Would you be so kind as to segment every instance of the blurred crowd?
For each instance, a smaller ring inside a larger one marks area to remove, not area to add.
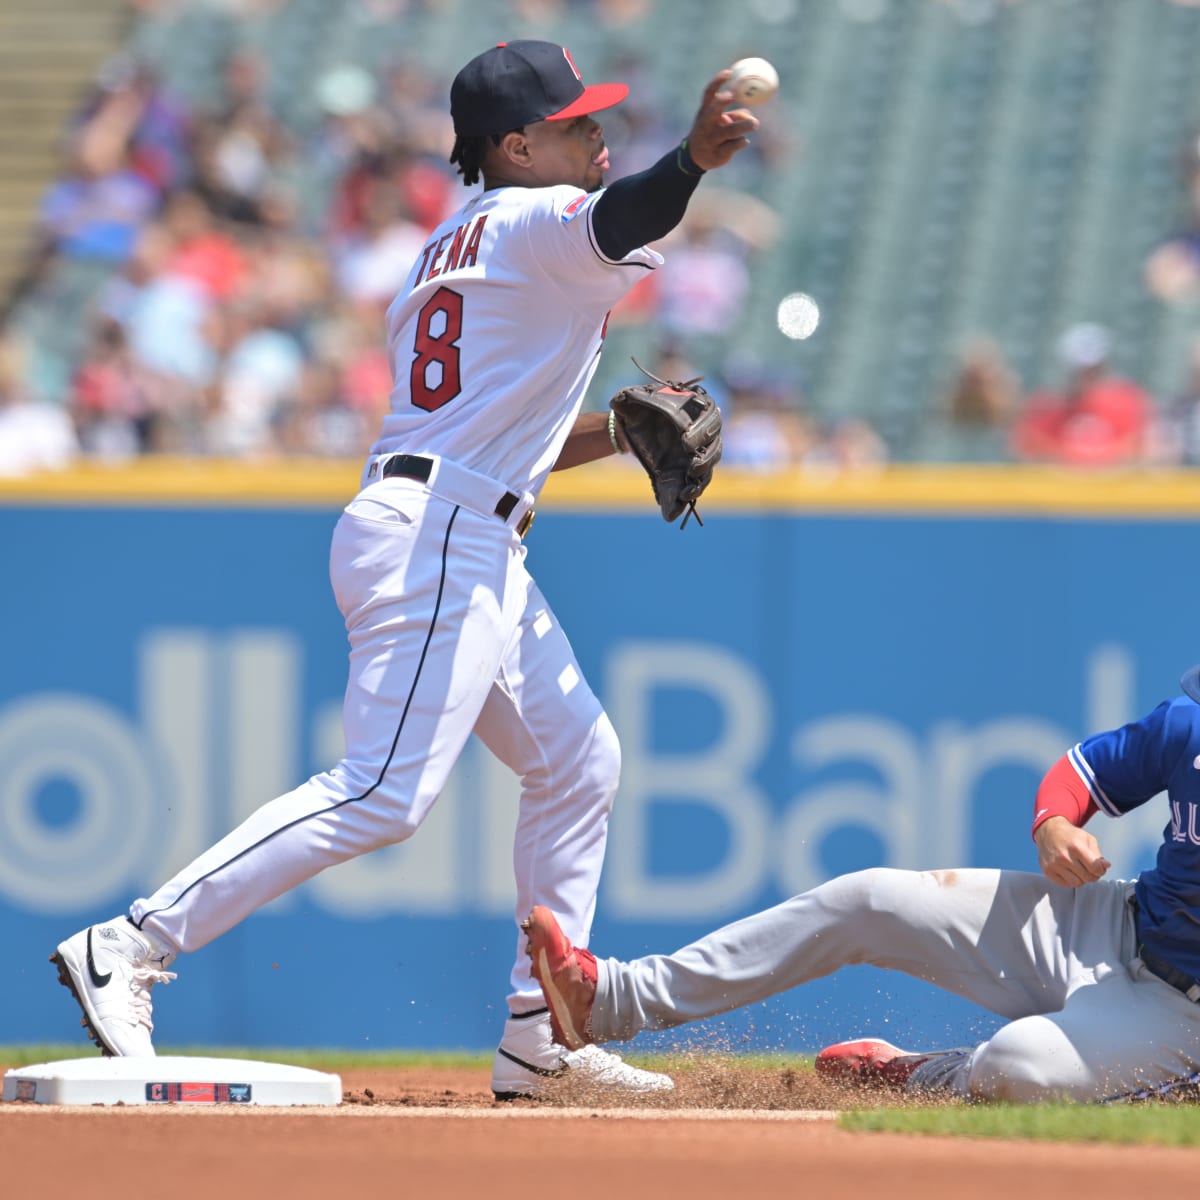
[[[1143,265],[1142,287],[1156,304],[1195,316],[1195,331],[1178,387],[1168,394],[1156,395],[1138,379],[1125,377],[1114,365],[1120,348],[1113,331],[1100,323],[1084,321],[1056,332],[1053,357],[1055,377],[1049,386],[1026,389],[995,341],[981,336],[964,347],[935,419],[950,448],[940,456],[971,462],[1025,461],[1080,467],[1200,467],[1200,134],[1182,147],[1179,163],[1185,214],[1181,224],[1149,249]]]
[[[4,332],[1,386],[9,400],[60,402],[60,450],[113,461],[150,453],[264,457],[284,454],[359,455],[372,438],[391,388],[382,317],[429,232],[458,201],[443,148],[451,142],[445,104],[419,70],[397,67],[380,90],[372,77],[355,69],[333,72],[318,82],[325,118],[313,137],[298,140],[265,102],[265,65],[257,55],[241,51],[227,62],[221,108],[191,111],[174,99],[146,64],[124,56],[107,64],[67,136],[67,167],[40,202],[37,246],[7,308],[14,315],[29,297],[51,308],[57,292],[86,287],[81,345],[33,355],[11,321]]]
[[[445,84],[411,59],[374,74],[355,64],[332,69],[313,82],[321,116],[315,129],[299,136],[268,103],[268,64],[261,54],[239,48],[225,62],[218,106],[184,106],[147,62],[126,54],[106,62],[65,136],[64,168],[40,201],[34,247],[20,279],[0,311],[0,471],[8,474],[83,457],[113,462],[151,453],[247,458],[361,455],[374,439],[391,387],[384,316],[432,228],[468,198],[447,157],[453,141]],[[747,192],[725,205],[713,190],[670,239],[671,270],[649,279],[611,318],[616,340],[623,330],[649,370],[661,373],[690,348],[709,356],[714,333],[730,326],[748,287],[751,259],[772,241],[775,215]],[[609,118],[625,174],[648,165],[668,149],[679,131],[666,128],[657,105],[632,100]],[[765,137],[750,156],[750,172],[768,170],[773,141]],[[636,61],[619,64],[636,97],[653,93],[638,85]],[[29,329],[22,321],[31,312],[49,316],[51,329]],[[637,7],[598,0],[616,21]],[[626,382],[636,373],[626,357],[620,368]]]
[[[383,316],[430,231],[467,197],[446,156],[452,141],[445,81],[409,57],[372,72],[354,64],[330,70],[312,83],[321,117],[300,134],[271,106],[267,59],[243,46],[227,55],[216,105],[185,105],[144,58],[122,54],[104,65],[64,136],[64,169],[41,198],[35,240],[22,275],[0,308],[0,475],[86,458],[115,463],[151,453],[265,459],[283,456],[359,457],[373,441],[391,389]],[[757,262],[778,238],[781,217],[761,200],[762,182],[791,147],[785,130],[766,122],[729,191],[709,184],[698,191],[687,218],[660,246],[668,260],[610,316],[609,346],[588,403],[603,408],[611,391],[637,378],[630,357],[663,379],[702,377],[726,416],[726,463],[761,470],[870,471],[889,462],[890,447],[867,419],[824,420],[809,405],[803,376],[729,353],[727,334],[743,311]],[[1059,332],[1056,385],[1026,391],[995,342],[982,338],[967,345],[929,419],[947,446],[933,456],[970,461],[1044,461],[1084,465],[1200,463],[1200,341],[1191,382],[1178,397],[1155,397],[1113,370],[1113,334],[1087,322]],[[612,72],[632,85],[630,100],[604,117],[621,175],[644,168],[669,148],[680,132],[632,54]],[[1146,287],[1166,303],[1200,294],[1200,158],[1190,176],[1193,222],[1156,248],[1146,265]],[[565,7],[587,4],[608,28],[637,21],[648,0],[511,0],[514,12],[531,21],[549,20]],[[435,0],[369,0],[383,15],[436,6]],[[279,0],[221,0],[234,16],[275,6]],[[143,13],[162,15],[173,0],[138,0]],[[28,313],[39,312],[52,328],[30,329]],[[57,329],[55,313],[81,314]]]

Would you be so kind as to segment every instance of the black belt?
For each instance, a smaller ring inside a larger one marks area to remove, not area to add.
[[[1182,993],[1193,1003],[1200,1003],[1200,982],[1169,964],[1139,943],[1138,950],[1138,957],[1149,972],[1161,980]]]
[[[381,477],[401,476],[423,482],[429,482],[434,464],[433,460],[427,457],[408,454],[399,454],[389,457],[384,463],[381,470]],[[521,498],[512,492],[506,492],[495,505],[494,514],[506,523]],[[532,523],[533,513],[532,509],[525,514],[517,528],[518,535],[523,537]]]
[[[1141,940],[1138,918],[1139,912],[1136,900],[1132,900],[1132,906],[1134,911],[1138,958],[1149,972],[1161,980],[1182,993],[1193,1003],[1200,1003],[1200,981],[1179,970],[1145,946]]]

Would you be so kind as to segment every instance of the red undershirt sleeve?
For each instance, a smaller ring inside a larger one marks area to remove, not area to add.
[[[1086,784],[1071,764],[1068,756],[1064,755],[1046,773],[1036,793],[1034,818],[1031,830],[1031,835],[1047,820],[1055,816],[1065,817],[1074,826],[1081,827],[1099,810]]]

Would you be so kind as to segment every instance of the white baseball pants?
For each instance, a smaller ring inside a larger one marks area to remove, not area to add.
[[[1160,1086],[1200,1069],[1200,1007],[1148,972],[1136,956],[1130,882],[1104,880],[1076,889],[1061,887],[1034,873],[977,869],[917,872],[879,868],[842,876],[776,906],[729,925],[672,954],[649,956],[629,962],[600,959],[591,1030],[597,1041],[626,1040],[643,1030],[668,1028],[751,1004],[853,964],[869,964],[914,975],[1010,1020],[989,1039],[965,1054],[948,1085],[962,1096],[1020,1102],[1055,1099],[1098,1100]]]
[[[395,476],[366,486],[340,517],[331,542],[330,579],[350,637],[349,676],[344,705],[345,757],[336,766],[267,804],[154,893],[131,906],[132,920],[167,944],[187,952],[201,947],[271,900],[328,867],[412,836],[430,810],[472,731],[522,779],[514,853],[517,918],[543,903],[561,915],[571,938],[587,943],[621,761],[615,731],[583,678],[570,645],[524,564],[526,550],[513,528],[532,500],[527,495],[506,522],[493,513],[504,487],[441,460],[429,485]],[[514,931],[515,956],[509,1004],[517,1012],[542,1006],[541,992],[530,974],[522,935]]]

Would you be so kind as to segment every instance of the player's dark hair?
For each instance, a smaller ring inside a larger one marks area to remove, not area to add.
[[[489,141],[498,147],[508,133],[467,137],[457,136],[449,160],[453,164],[457,164],[465,186],[472,186],[479,180]],[[524,133],[522,127],[508,132]]]

